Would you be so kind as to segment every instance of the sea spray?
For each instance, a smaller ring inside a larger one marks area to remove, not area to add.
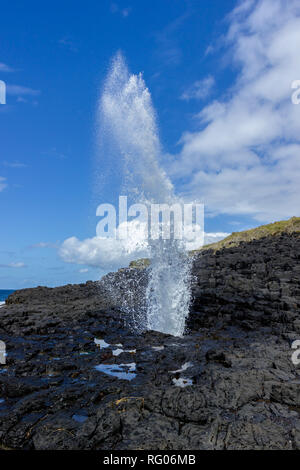
[[[101,122],[100,135],[110,140],[110,147],[120,155],[123,168],[124,181],[122,191],[134,202],[142,203],[150,207],[151,204],[169,204],[180,203],[180,199],[175,196],[173,186],[159,162],[162,154],[151,96],[141,75],[131,75],[121,54],[119,52],[113,60],[100,101],[99,110]],[[147,276],[147,285],[142,296],[138,296],[138,309],[133,312],[135,326],[137,330],[150,329],[178,336],[183,335],[190,302],[190,261],[182,241],[173,238],[171,229],[171,235],[169,239],[147,237],[148,249],[150,260]],[[123,307],[128,311],[129,305],[126,300]],[[133,298],[136,293],[132,292]]]
[[[119,167],[123,163],[123,189],[124,193],[128,192],[133,201],[143,203],[148,202],[171,203],[173,199],[173,188],[172,184],[158,163],[161,155],[161,150],[154,109],[152,105],[150,93],[146,86],[141,74],[137,75],[130,75],[122,54],[118,53],[113,60],[109,73],[105,82],[104,89],[100,101],[100,137],[109,140],[109,148],[122,157],[122,162],[117,162]]]
[[[151,248],[149,276],[146,294],[147,328],[176,336],[180,336],[184,333],[185,325],[185,321],[188,314],[191,294],[191,260],[186,253],[184,248],[179,240],[164,240],[160,239],[155,241],[150,242]]]

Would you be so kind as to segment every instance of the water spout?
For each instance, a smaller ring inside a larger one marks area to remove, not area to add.
[[[169,204],[180,203],[174,192],[173,185],[160,164],[162,153],[156,121],[155,112],[152,105],[151,96],[141,74],[137,75],[130,74],[123,57],[119,52],[113,60],[100,101],[99,110],[101,121],[102,136],[108,137],[111,143],[111,148],[117,149],[123,167],[122,171],[124,176],[122,190],[132,201],[148,205],[153,204]],[[144,298],[141,302],[140,309],[146,312],[145,316],[141,315],[139,329],[150,329],[178,336],[183,335],[190,302],[190,262],[182,241],[171,238],[166,240],[161,238],[153,240],[149,237],[147,241],[150,259],[148,282]]]

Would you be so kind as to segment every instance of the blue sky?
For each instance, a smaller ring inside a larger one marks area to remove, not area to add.
[[[66,263],[60,255],[60,246],[69,236],[84,240],[95,235],[97,204],[110,201],[96,201],[93,191],[97,129],[95,120],[97,100],[112,56],[121,49],[133,74],[142,71],[157,113],[161,141],[166,154],[165,167],[179,193],[188,198],[201,198],[207,206],[206,233],[237,231],[267,222],[298,215],[300,165],[299,161],[300,135],[299,130],[300,106],[291,105],[291,82],[300,78],[299,54],[300,20],[299,2],[274,0],[246,1],[163,0],[112,2],[104,0],[81,2],[15,2],[2,6],[0,77],[7,85],[7,103],[0,106],[0,197],[1,219],[0,242],[0,288],[17,288],[45,285],[51,286],[97,279],[106,270],[87,264]]]

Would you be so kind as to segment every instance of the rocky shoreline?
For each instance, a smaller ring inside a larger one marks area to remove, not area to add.
[[[300,449],[300,366],[293,365],[291,343],[300,338],[299,308],[300,304],[300,233],[284,233],[277,236],[266,237],[215,251],[211,249],[195,254],[193,266],[193,301],[187,324],[187,333],[182,339],[151,331],[134,334],[129,309],[135,311],[147,277],[147,269],[126,269],[107,275],[98,283],[91,282],[52,289],[42,287],[14,292],[0,311],[0,339],[6,343],[7,356],[6,365],[0,365],[0,447],[12,449],[128,449],[164,450],[229,449]],[[125,299],[128,307],[125,312],[120,310],[120,299]]]

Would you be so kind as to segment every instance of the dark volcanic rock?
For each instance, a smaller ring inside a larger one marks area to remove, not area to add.
[[[296,233],[263,239],[220,251],[204,250],[194,258],[193,298],[186,336],[181,339],[151,331],[137,334],[131,326],[144,315],[137,308],[146,283],[147,269],[127,269],[107,275],[99,282],[50,289],[42,287],[14,292],[0,311],[0,338],[7,345],[7,365],[0,365],[0,447],[19,449],[170,449],[178,450],[213,449],[300,449],[300,369],[291,362],[291,341],[300,338],[300,322],[298,312],[300,300],[299,276],[300,238]],[[96,345],[94,338],[105,340]],[[121,299],[125,305],[120,311]]]
[[[239,246],[220,250],[215,253],[211,250],[204,250],[195,257],[193,271],[195,281],[193,291],[193,304],[188,324],[191,328],[197,330],[202,326],[212,325],[219,321],[223,324],[239,326],[246,331],[253,331],[260,327],[271,327],[281,331],[285,330],[300,334],[300,323],[298,312],[300,305],[300,289],[299,285],[300,271],[300,233],[293,233],[264,238],[247,243],[243,241]]]

